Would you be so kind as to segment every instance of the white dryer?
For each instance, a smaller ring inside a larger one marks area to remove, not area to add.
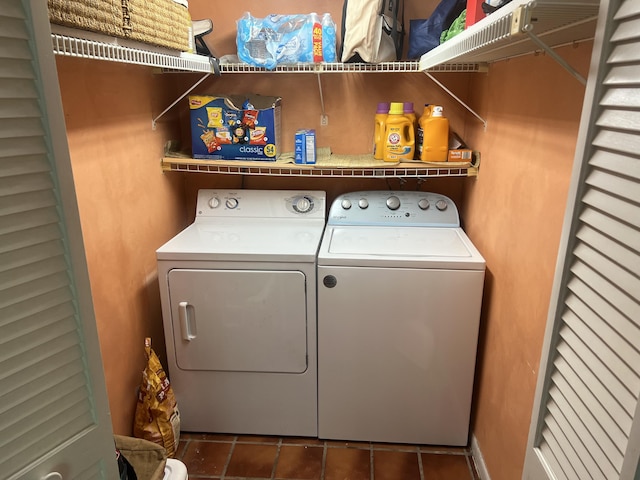
[[[170,379],[179,405],[182,429],[186,431],[281,435],[317,436],[316,267],[316,258],[325,223],[325,192],[312,191],[199,190],[195,222],[157,250],[158,272]]]
[[[433,193],[372,191],[350,193],[338,197],[332,204],[318,257],[319,437],[330,439],[446,445],[467,445],[485,265],[485,261],[461,228],[455,204],[447,197]]]

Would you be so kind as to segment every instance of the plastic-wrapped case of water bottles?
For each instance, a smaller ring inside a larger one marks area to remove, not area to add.
[[[257,18],[246,12],[237,22],[237,47],[239,60],[253,66],[273,69],[278,65],[302,63],[336,62],[336,25],[329,13],[319,15],[315,13],[290,15],[272,14],[264,18]]]

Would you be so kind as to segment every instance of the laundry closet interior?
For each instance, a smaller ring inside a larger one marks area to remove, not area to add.
[[[504,480],[521,477],[543,339],[585,89],[584,85],[544,52],[532,53],[490,63],[486,70],[474,72],[430,72],[485,121],[481,121],[422,72],[285,72],[226,73],[209,76],[193,90],[193,94],[232,94],[255,93],[282,97],[282,151],[292,151],[296,129],[315,128],[318,145],[344,155],[371,152],[375,109],[378,102],[413,102],[417,109],[425,103],[443,105],[452,129],[482,157],[476,176],[416,176],[401,173],[380,178],[341,176],[312,177],[301,175],[185,172],[162,168],[165,145],[170,139],[190,144],[189,109],[185,98],[158,118],[161,113],[204,75],[200,73],[181,72],[161,73],[158,69],[146,66],[56,55],[57,69],[114,432],[131,435],[136,392],[144,362],[142,340],[149,335],[162,360],[166,360],[155,250],[193,221],[198,189],[314,190],[327,192],[327,206],[342,193],[369,190],[415,190],[446,195],[457,204],[464,230],[487,261],[470,429],[493,479]],[[239,5],[207,0],[188,0],[192,19],[211,18],[215,26],[210,38],[218,56],[235,53],[236,21],[246,10],[259,17],[272,13],[299,12],[301,4],[292,0],[269,2],[250,0]],[[559,47],[555,51],[583,77],[588,77],[593,41],[587,40]],[[427,18],[438,1],[405,0],[405,18]],[[343,1],[320,0],[303,8],[331,15],[339,25]],[[323,113],[329,124],[319,125]]]

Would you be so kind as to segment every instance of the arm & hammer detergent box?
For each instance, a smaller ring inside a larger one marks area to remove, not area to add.
[[[296,131],[295,138],[295,143],[294,162],[297,164],[316,164],[316,143],[315,130],[300,129]]]
[[[275,161],[280,156],[281,114],[281,98],[277,97],[249,94],[245,95],[189,95],[189,102],[193,158],[199,159]]]

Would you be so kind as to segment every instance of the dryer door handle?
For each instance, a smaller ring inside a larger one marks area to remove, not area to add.
[[[182,339],[186,341],[190,341],[196,338],[195,321],[193,317],[194,309],[187,301],[183,301],[179,302],[179,306],[178,310],[179,314],[179,319],[181,330],[182,335]],[[193,332],[191,331],[193,326]]]

